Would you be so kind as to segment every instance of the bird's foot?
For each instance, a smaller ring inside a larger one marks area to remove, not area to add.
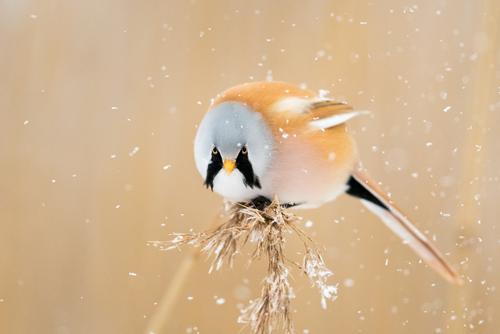
[[[258,196],[250,201],[251,205],[257,209],[262,211],[266,209],[272,202],[272,200],[264,196]],[[288,203],[284,203],[280,204],[281,207],[287,209],[285,208],[290,208],[295,206],[299,204],[297,203],[290,202]]]
[[[268,207],[272,202],[270,199],[264,196],[259,196],[251,200],[251,205],[255,207],[257,209],[262,211]]]

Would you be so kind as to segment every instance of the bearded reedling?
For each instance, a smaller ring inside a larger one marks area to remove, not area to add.
[[[244,84],[228,89],[217,97],[199,126],[194,143],[194,152],[197,169],[202,176],[206,186],[232,202],[251,202],[256,208],[265,208],[277,196],[284,207],[305,208],[317,207],[334,199],[344,192],[359,199],[366,208],[380,218],[387,226],[407,243],[421,258],[448,281],[457,283],[461,282],[458,275],[441,254],[388,197],[361,169],[354,140],[347,131],[345,122],[363,113],[352,109],[349,105],[318,96],[314,93],[283,82],[256,82]]]

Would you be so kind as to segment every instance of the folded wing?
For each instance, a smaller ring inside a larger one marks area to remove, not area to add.
[[[316,128],[321,129],[327,129],[338,125],[346,122],[352,118],[363,114],[367,114],[367,111],[353,110],[352,107],[344,103],[327,100],[323,100],[311,104],[310,109],[309,110],[313,117],[310,123],[310,125]]]

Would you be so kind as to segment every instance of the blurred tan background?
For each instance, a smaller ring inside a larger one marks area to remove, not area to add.
[[[268,77],[331,91],[331,95],[373,112],[371,116],[354,120],[350,127],[357,140],[366,168],[431,237],[467,280],[463,288],[447,285],[356,201],[344,196],[320,209],[299,213],[315,223],[308,230],[325,249],[325,259],[339,285],[339,299],[322,311],[317,293],[297,271],[293,276],[296,293],[294,320],[299,333],[498,333],[500,325],[500,228],[498,224],[500,179],[500,95],[499,1],[284,1],[53,1],[0,0],[0,333],[145,333],[152,320],[167,316],[156,313],[176,271],[192,250],[161,252],[147,245],[148,240],[167,240],[169,232],[206,229],[221,206],[221,199],[204,188],[194,166],[191,146],[196,127],[214,94],[232,85]],[[238,308],[259,293],[264,263],[247,266],[245,254],[240,255],[235,269],[207,275],[208,262],[195,263],[160,333],[239,333]],[[301,246],[292,240],[287,249],[292,256]]]

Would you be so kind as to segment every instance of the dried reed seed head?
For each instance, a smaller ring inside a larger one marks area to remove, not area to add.
[[[209,271],[221,269],[225,263],[231,268],[235,255],[239,253],[243,246],[249,242],[255,245],[250,260],[254,260],[263,256],[267,259],[268,268],[266,276],[262,282],[262,287],[260,296],[250,302],[248,306],[242,309],[237,322],[248,324],[252,332],[256,334],[270,333],[277,329],[281,329],[288,333],[294,333],[293,324],[291,320],[291,301],[295,296],[289,280],[289,274],[290,270],[287,264],[292,264],[300,269],[320,291],[322,308],[326,308],[326,300],[335,300],[337,291],[337,285],[328,285],[326,281],[332,274],[325,264],[318,248],[310,237],[296,224],[300,219],[289,210],[282,207],[277,199],[262,210],[252,204],[234,203],[225,203],[225,214],[227,218],[221,225],[209,231],[199,233],[173,234],[174,238],[167,242],[150,242],[154,246],[167,250],[188,244],[198,247],[212,259]],[[304,247],[304,257],[301,265],[288,259],[284,254],[285,233],[293,233],[300,238]]]

